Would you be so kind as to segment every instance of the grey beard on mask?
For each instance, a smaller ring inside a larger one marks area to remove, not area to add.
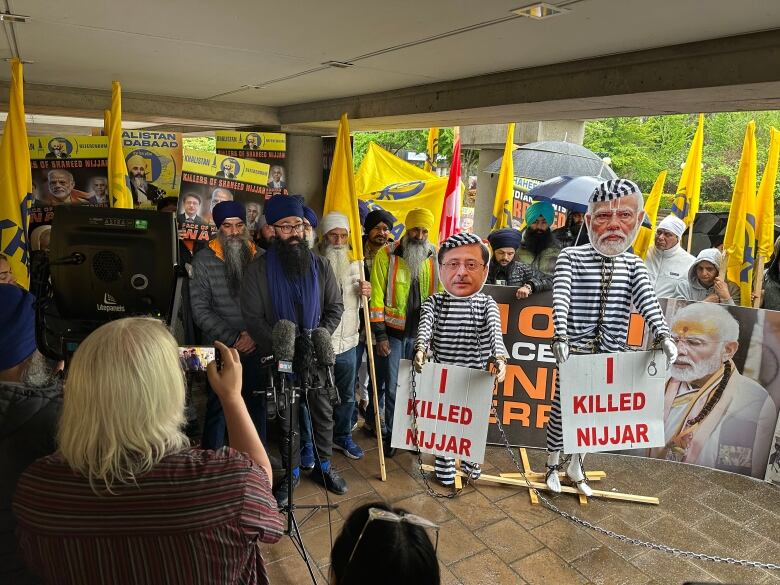
[[[403,250],[403,258],[407,265],[413,278],[419,277],[419,272],[423,263],[428,257],[433,248],[427,241],[421,241],[410,238],[407,234],[402,239],[401,243]]]
[[[30,357],[20,381],[23,385],[38,388],[44,388],[52,385],[56,376],[56,362],[47,358],[36,350]]]
[[[341,246],[337,247],[326,243],[323,255],[330,262],[336,276],[340,283],[341,282],[350,276],[350,261],[348,255],[348,250],[346,246]]]
[[[223,252],[227,283],[230,294],[235,297],[239,294],[245,269],[248,264],[251,260],[251,253],[248,245],[249,239],[249,233],[246,229],[242,234],[231,236],[225,235],[222,231],[218,232],[218,239]]]

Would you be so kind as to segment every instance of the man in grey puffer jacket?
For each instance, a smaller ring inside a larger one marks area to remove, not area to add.
[[[211,345],[217,340],[239,351],[242,365],[242,395],[260,437],[265,441],[266,419],[266,408],[264,394],[259,391],[261,383],[260,358],[254,341],[249,334],[241,311],[240,292],[245,268],[258,252],[245,225],[246,218],[244,206],[237,201],[225,201],[217,204],[212,211],[212,217],[219,230],[216,237],[194,257],[190,297],[194,322],[202,330],[203,343]],[[201,444],[204,449],[218,449],[224,445],[225,423],[221,405],[216,394],[207,386],[208,397]]]
[[[716,248],[709,248],[701,251],[689,269],[687,281],[679,282],[674,297],[695,301],[701,301],[732,305],[740,305],[740,291],[736,285],[720,277],[720,268],[722,261],[722,255]]]

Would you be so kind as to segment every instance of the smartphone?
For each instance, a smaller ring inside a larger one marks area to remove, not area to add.
[[[218,368],[220,364],[218,359],[219,353],[214,347],[206,346],[179,346],[179,358],[183,369],[188,372],[196,372],[200,371],[205,372],[207,364],[216,360]]]

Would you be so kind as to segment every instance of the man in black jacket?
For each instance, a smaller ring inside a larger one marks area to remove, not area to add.
[[[23,561],[16,551],[15,520],[11,510],[12,497],[18,480],[24,469],[37,459],[55,451],[56,426],[62,404],[62,383],[57,373],[59,367],[37,351],[35,340],[33,296],[18,286],[11,284],[0,284],[0,388],[0,583],[12,583],[20,585],[39,584],[38,578],[28,572]]]
[[[515,259],[515,252],[520,243],[521,237],[521,232],[513,228],[504,228],[495,231],[488,235],[488,240],[493,252],[490,262],[487,283],[508,286],[517,287],[516,295],[517,299],[526,298],[532,294],[552,289],[552,277],[541,272],[532,266]]]
[[[190,285],[190,297],[193,319],[202,332],[202,341],[210,346],[217,340],[238,350],[242,364],[242,395],[260,437],[265,440],[266,416],[264,393],[260,392],[261,386],[261,374],[259,356],[254,339],[249,332],[241,311],[240,290],[247,267],[256,254],[257,250],[245,225],[245,209],[240,202],[227,201],[216,204],[212,213],[215,224],[220,228],[217,235],[208,246],[195,255],[192,265],[192,279]],[[225,423],[220,402],[216,394],[207,386],[208,397],[201,444],[204,449],[217,449],[224,445]]]
[[[247,269],[241,292],[241,303],[243,315],[251,336],[256,341],[261,356],[273,355],[273,327],[279,320],[294,322],[299,337],[308,337],[315,328],[325,328],[331,335],[340,322],[343,311],[343,301],[340,287],[328,260],[312,253],[304,238],[304,209],[300,198],[276,194],[266,202],[265,215],[268,224],[274,227],[275,235],[265,255],[257,257]],[[310,391],[306,397],[311,415],[314,441],[317,457],[312,479],[338,495],[347,492],[346,482],[331,465],[333,433],[333,409],[327,389]],[[300,462],[299,437],[297,431],[293,435],[291,475],[286,477],[274,493],[281,508],[288,503],[288,481],[295,487],[300,482]],[[280,416],[281,428],[280,446],[283,463],[287,464],[288,425],[290,420],[297,429],[298,411]]]

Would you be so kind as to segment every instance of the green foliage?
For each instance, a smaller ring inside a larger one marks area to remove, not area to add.
[[[204,151],[215,153],[216,151],[216,141],[215,137],[209,136],[199,136],[195,137],[183,137],[183,144],[184,148],[188,149]]]
[[[620,176],[634,179],[646,193],[650,190],[658,174],[663,170],[669,170],[665,189],[672,192],[677,186],[697,123],[697,114],[684,115],[656,116],[637,118],[618,118],[590,121],[586,123],[584,145],[601,156],[610,156],[612,169]],[[705,208],[704,201],[730,201],[741,154],[746,125],[751,119],[756,121],[759,179],[766,161],[770,126],[780,128],[780,111],[734,112],[705,114],[701,206]]]
[[[369,142],[374,142],[395,155],[402,150],[417,152],[425,152],[427,147],[428,129],[418,130],[381,131],[371,132],[358,132],[353,135],[353,160],[355,171],[359,167],[368,149]],[[453,142],[453,132],[451,128],[441,128],[439,136],[439,154],[449,160],[452,154]]]

